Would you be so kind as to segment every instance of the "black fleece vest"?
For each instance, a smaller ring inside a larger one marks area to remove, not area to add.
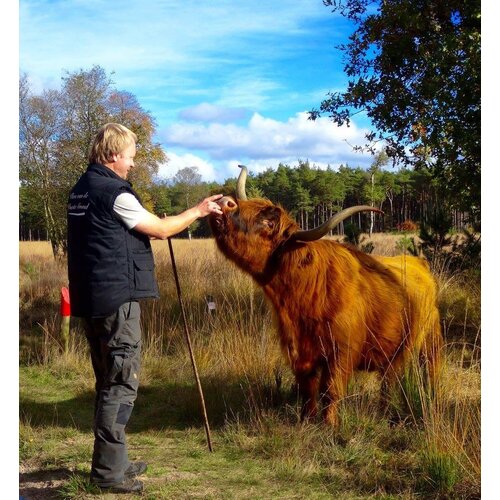
[[[122,179],[110,169],[100,164],[91,164],[75,185],[69,196],[67,211],[68,223],[68,268],[71,314],[80,317],[102,317],[112,315],[124,302],[143,298],[160,296],[154,274],[154,262],[149,237],[134,230],[128,230],[113,210],[113,205],[118,194],[128,192],[139,198],[132,188],[130,183]]]

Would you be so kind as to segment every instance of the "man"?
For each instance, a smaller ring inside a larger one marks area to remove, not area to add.
[[[132,463],[128,460],[125,431],[137,395],[141,345],[140,314],[139,299],[159,296],[154,271],[154,262],[149,238],[165,239],[182,231],[198,218],[221,212],[216,202],[222,195],[208,197],[195,206],[175,216],[160,218],[149,212],[141,205],[140,198],[126,179],[134,164],[137,136],[121,124],[110,123],[103,126],[96,135],[89,156],[89,165],[70,193],[68,203],[68,267],[70,296],[72,315],[83,318],[96,380],[96,394],[94,424],[94,447],[90,481],[105,490],[120,493],[142,492],[144,483],[134,478],[145,472],[147,465],[143,462]]]

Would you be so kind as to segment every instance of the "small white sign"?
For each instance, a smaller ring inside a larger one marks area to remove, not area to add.
[[[216,308],[216,304],[214,299],[213,296],[210,295],[206,297],[206,300],[209,312],[210,311],[214,311]]]

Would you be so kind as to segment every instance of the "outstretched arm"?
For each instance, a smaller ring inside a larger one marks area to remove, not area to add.
[[[149,212],[145,214],[143,219],[139,223],[135,225],[134,229],[153,238],[162,239],[162,240],[177,234],[186,228],[192,223],[199,218],[204,217],[212,213],[222,214],[221,210],[216,201],[222,197],[222,193],[208,197],[193,207],[177,215],[160,218]]]

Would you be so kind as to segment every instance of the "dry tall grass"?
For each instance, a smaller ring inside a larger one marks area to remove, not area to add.
[[[421,373],[417,371],[401,382],[404,404],[397,409],[404,425],[395,433],[378,408],[378,379],[371,374],[361,373],[353,380],[340,412],[341,427],[335,432],[313,424],[298,428],[288,425],[297,421],[297,398],[289,389],[292,385],[292,376],[281,355],[271,313],[262,292],[252,281],[219,254],[212,240],[172,240],[186,312],[199,371],[205,385],[224,400],[226,415],[225,436],[246,450],[279,456],[283,474],[308,474],[318,470],[331,470],[332,480],[340,481],[337,470],[340,462],[359,464],[355,479],[369,489],[371,481],[391,483],[394,479],[386,476],[387,459],[371,458],[369,454],[381,454],[380,447],[394,451],[392,475],[397,475],[408,455],[402,452],[406,448],[420,451],[411,457],[426,484],[420,489],[468,496],[476,494],[480,483],[480,285],[461,275],[450,275],[444,271],[436,275],[439,287],[439,304],[445,336],[445,357],[440,386],[431,399],[425,391]],[[67,353],[62,356],[58,316],[60,287],[67,285],[65,264],[52,261],[49,243],[20,243],[20,334],[22,363],[44,363],[54,372],[80,374],[83,386],[92,387],[91,370],[81,329],[77,320],[72,323],[72,340]],[[173,276],[167,242],[153,241],[161,299],[142,302],[144,361],[142,385],[192,381],[193,378]],[[396,255],[399,235],[373,235],[374,254]],[[233,404],[228,400],[237,388],[243,395],[243,403]],[[216,303],[215,313],[210,313],[207,303],[209,295]],[[407,430],[404,421],[413,423],[415,430]],[[401,479],[410,490],[411,479]],[[393,485],[395,492],[406,486]],[[362,468],[373,462],[373,470]],[[241,416],[247,412],[242,424]]]

